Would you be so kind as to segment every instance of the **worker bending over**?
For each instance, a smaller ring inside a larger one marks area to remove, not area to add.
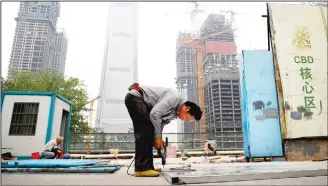
[[[64,138],[60,136],[55,139],[50,140],[43,148],[41,153],[40,156],[41,159],[53,159],[57,157],[62,158],[63,156],[63,151],[61,150],[59,145],[63,142]]]
[[[169,88],[155,87],[144,86],[140,87],[138,83],[135,83],[129,87],[129,92],[125,98],[125,104],[133,123],[135,140],[135,171],[134,176],[139,177],[152,177],[159,176],[161,169],[154,169],[153,162],[153,145],[156,149],[160,149],[164,144],[162,137],[162,131],[164,126],[168,124],[174,119],[178,118],[184,121],[191,121],[195,120],[200,121],[202,114],[201,108],[195,104],[195,103],[183,100],[179,93]]]

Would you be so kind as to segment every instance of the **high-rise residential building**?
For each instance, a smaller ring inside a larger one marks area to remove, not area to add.
[[[234,33],[232,30],[231,22],[226,19],[224,15],[216,14],[210,14],[203,24],[200,30],[202,38],[203,37],[220,32],[220,34],[208,38],[204,45],[203,57],[204,87],[204,96],[206,108],[205,112],[207,133],[211,134],[206,137],[208,138],[217,140],[217,147],[222,150],[239,150],[243,148],[242,133],[240,100],[239,79],[239,65]]]
[[[104,58],[102,70],[100,89],[99,93],[100,97],[97,108],[96,121],[96,128],[103,128],[105,133],[128,133],[133,127],[132,122],[125,106],[124,100],[128,90],[128,88],[132,83],[137,82],[137,57],[138,35],[138,3],[134,2],[111,2],[108,13],[107,31],[106,35],[105,44]]]
[[[56,44],[56,30],[57,20],[60,15],[60,2],[47,2],[43,1],[37,2],[21,2],[20,5],[18,15],[15,19],[16,21],[16,27],[12,49],[9,66],[9,70],[8,74],[10,77],[10,70],[13,69],[21,71],[34,71],[48,69],[52,69],[55,57],[54,56],[58,47]],[[65,51],[60,54],[62,56],[66,53],[66,49],[59,49]],[[65,44],[59,44],[64,46],[64,48],[67,47],[67,43]],[[58,58],[64,59],[63,56]]]
[[[54,53],[52,67],[52,69],[56,70],[58,73],[63,74],[64,74],[65,70],[66,58],[68,42],[68,39],[64,29],[58,30],[55,36],[54,51]]]

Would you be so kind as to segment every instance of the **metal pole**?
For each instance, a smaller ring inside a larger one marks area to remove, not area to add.
[[[194,134],[192,130],[192,149],[194,149]]]
[[[271,34],[270,31],[270,25],[269,16],[268,3],[266,4],[267,8],[267,15],[263,15],[260,17],[265,17],[267,21],[267,34],[268,46],[268,50],[269,52],[271,47],[270,34]]]
[[[106,142],[106,140],[105,133],[101,133],[102,142],[101,149],[104,150],[105,150]]]
[[[267,35],[268,47],[268,51],[270,51],[270,40],[269,27],[269,20],[267,15],[262,15],[262,17],[265,17],[267,21]]]

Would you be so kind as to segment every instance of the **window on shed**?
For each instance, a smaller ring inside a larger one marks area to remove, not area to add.
[[[11,121],[10,126],[9,135],[16,136],[34,136],[35,134],[37,122],[38,113],[39,107],[39,103],[31,103],[23,102],[25,103],[15,102],[14,104]]]

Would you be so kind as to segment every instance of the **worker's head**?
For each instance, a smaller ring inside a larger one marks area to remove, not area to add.
[[[56,139],[57,144],[61,144],[63,142],[64,138],[62,136],[58,136]]]
[[[192,102],[188,101],[187,101],[180,107],[177,113],[177,117],[182,120],[185,121],[192,121],[196,120],[198,121],[200,120],[202,116],[202,112],[199,106]]]

